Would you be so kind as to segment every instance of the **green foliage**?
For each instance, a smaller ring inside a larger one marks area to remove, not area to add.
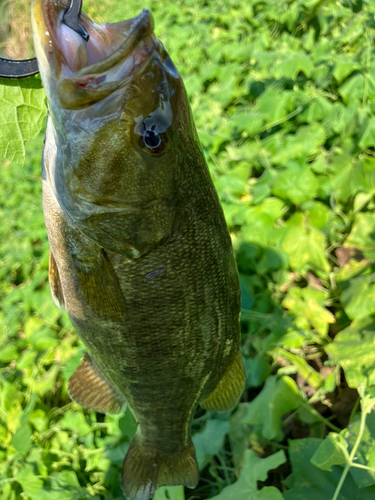
[[[343,474],[343,468],[339,465],[335,465],[330,473],[326,471],[316,467],[311,463],[323,442],[322,440],[313,438],[306,438],[308,439],[295,440],[290,443],[289,449],[290,459],[293,473],[287,478],[287,484],[290,489],[283,494],[285,500],[315,500],[319,498],[322,500],[350,500],[354,498],[361,500],[370,500],[374,497],[375,491],[375,487],[363,488],[358,488],[351,475],[347,475],[339,490],[337,487]]]
[[[276,377],[268,377],[262,391],[252,402],[247,405],[247,411],[242,421],[243,423],[260,426],[259,434],[263,437],[270,440],[282,440],[283,438],[281,417],[287,413],[298,408],[301,402],[301,398],[298,388],[295,383],[290,377],[284,376],[277,380]]]
[[[10,160],[22,165],[25,159],[25,146],[28,141],[35,138],[42,129],[47,110],[45,104],[45,95],[41,83],[40,78],[33,77],[25,80],[5,80],[0,78],[0,153],[0,157]]]
[[[242,295],[242,346],[248,386],[240,405],[232,415],[197,412],[192,431],[202,479],[194,492],[178,487],[157,490],[155,500],[181,500],[202,498],[283,500],[372,500],[375,495],[375,427],[373,410],[375,393],[375,154],[375,131],[374,2],[325,2],[314,0],[265,1],[224,0],[179,0],[173,3],[128,0],[125,13],[122,1],[84,0],[84,11],[99,21],[117,21],[137,14],[142,6],[150,9],[155,17],[156,33],[166,47],[185,81],[203,149],[230,229],[239,270]],[[42,135],[35,139],[45,114],[44,97],[38,78],[22,82],[0,82],[0,155],[18,163],[26,162],[22,168],[6,160],[0,167],[0,233],[0,500],[73,499],[121,500],[119,474],[125,453],[137,427],[130,411],[118,416],[105,416],[86,411],[69,401],[66,382],[79,364],[84,350],[65,315],[54,306],[48,286],[48,247],[41,206],[40,166]]]
[[[154,497],[154,500],[185,500],[184,491],[183,487],[179,486],[175,487],[165,487],[158,489]]]
[[[283,500],[281,493],[275,487],[266,487],[259,491],[257,485],[257,481],[265,481],[269,470],[277,468],[286,461],[285,453],[281,451],[264,459],[260,459],[252,450],[247,450],[244,455],[244,463],[240,473],[239,479],[233,484],[224,488],[219,495],[211,498],[222,500],[236,500],[240,498],[251,498],[255,500]]]

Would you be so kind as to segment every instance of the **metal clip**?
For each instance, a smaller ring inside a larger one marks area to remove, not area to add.
[[[39,72],[36,58],[21,60],[13,60],[0,57],[0,77],[14,79],[32,76]],[[69,4],[64,13],[63,22],[70,28],[79,34],[86,42],[89,38],[89,35],[87,31],[79,21],[82,7],[82,0],[69,0]]]

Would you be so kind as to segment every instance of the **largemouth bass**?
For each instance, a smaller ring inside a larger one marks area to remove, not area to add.
[[[130,500],[148,500],[158,486],[183,485],[194,489],[199,477],[190,427],[196,405],[215,411],[227,411],[236,404],[244,388],[244,372],[240,352],[239,314],[240,310],[239,282],[230,239],[221,207],[200,147],[183,83],[177,70],[160,41],[155,38],[152,16],[147,9],[131,20],[98,26],[82,13],[79,20],[89,34],[88,42],[61,21],[67,3],[62,0],[33,0],[33,34],[39,68],[47,96],[49,111],[43,159],[43,205],[50,247],[50,283],[53,297],[58,307],[65,308],[88,352],[68,383],[72,399],[86,408],[106,413],[120,412],[126,401],[140,424],[123,463],[122,487]]]

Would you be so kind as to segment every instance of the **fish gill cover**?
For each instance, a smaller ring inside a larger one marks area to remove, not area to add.
[[[375,494],[375,427],[373,410],[375,393],[375,278],[374,157],[375,135],[374,3],[297,1],[285,2],[183,2],[168,5],[155,2],[143,4],[154,14],[157,36],[162,39],[184,80],[189,95],[200,139],[225,213],[235,249],[242,291],[242,349],[247,375],[247,392],[234,414],[198,413],[193,423],[193,437],[202,478],[196,490],[163,489],[156,492],[156,499],[212,498],[244,500],[249,498],[322,500],[373,499]],[[131,414],[107,416],[84,410],[67,397],[67,380],[80,362],[83,350],[65,314],[54,307],[47,284],[48,248],[41,207],[40,162],[43,137],[36,138],[45,114],[44,95],[36,78],[28,82],[0,82],[0,149],[7,160],[2,163],[0,202],[0,297],[0,500],[81,498],[110,500],[122,498],[118,478],[122,460],[137,427]],[[123,1],[97,7],[103,21],[123,19]],[[126,17],[138,14],[140,3],[128,1]],[[86,1],[85,10],[95,18],[94,2]]]

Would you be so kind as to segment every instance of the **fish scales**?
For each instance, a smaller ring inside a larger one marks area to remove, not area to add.
[[[91,36],[87,42],[62,23],[66,3],[62,0],[33,0],[33,34],[38,63],[47,95],[49,111],[43,160],[43,200],[46,225],[51,250],[50,263],[51,289],[56,305],[66,308],[72,323],[87,349],[83,361],[69,381],[69,391],[72,398],[87,408],[106,413],[118,413],[126,402],[138,421],[138,429],[124,460],[121,483],[129,500],[148,500],[159,486],[181,484],[194,489],[199,477],[190,427],[197,404],[209,410],[227,411],[237,403],[244,386],[244,373],[240,352],[239,314],[240,310],[240,290],[231,242],[223,213],[200,146],[183,83],[169,56],[154,34],[152,16],[146,9],[137,17],[120,23],[97,25],[82,13],[79,20]]]

